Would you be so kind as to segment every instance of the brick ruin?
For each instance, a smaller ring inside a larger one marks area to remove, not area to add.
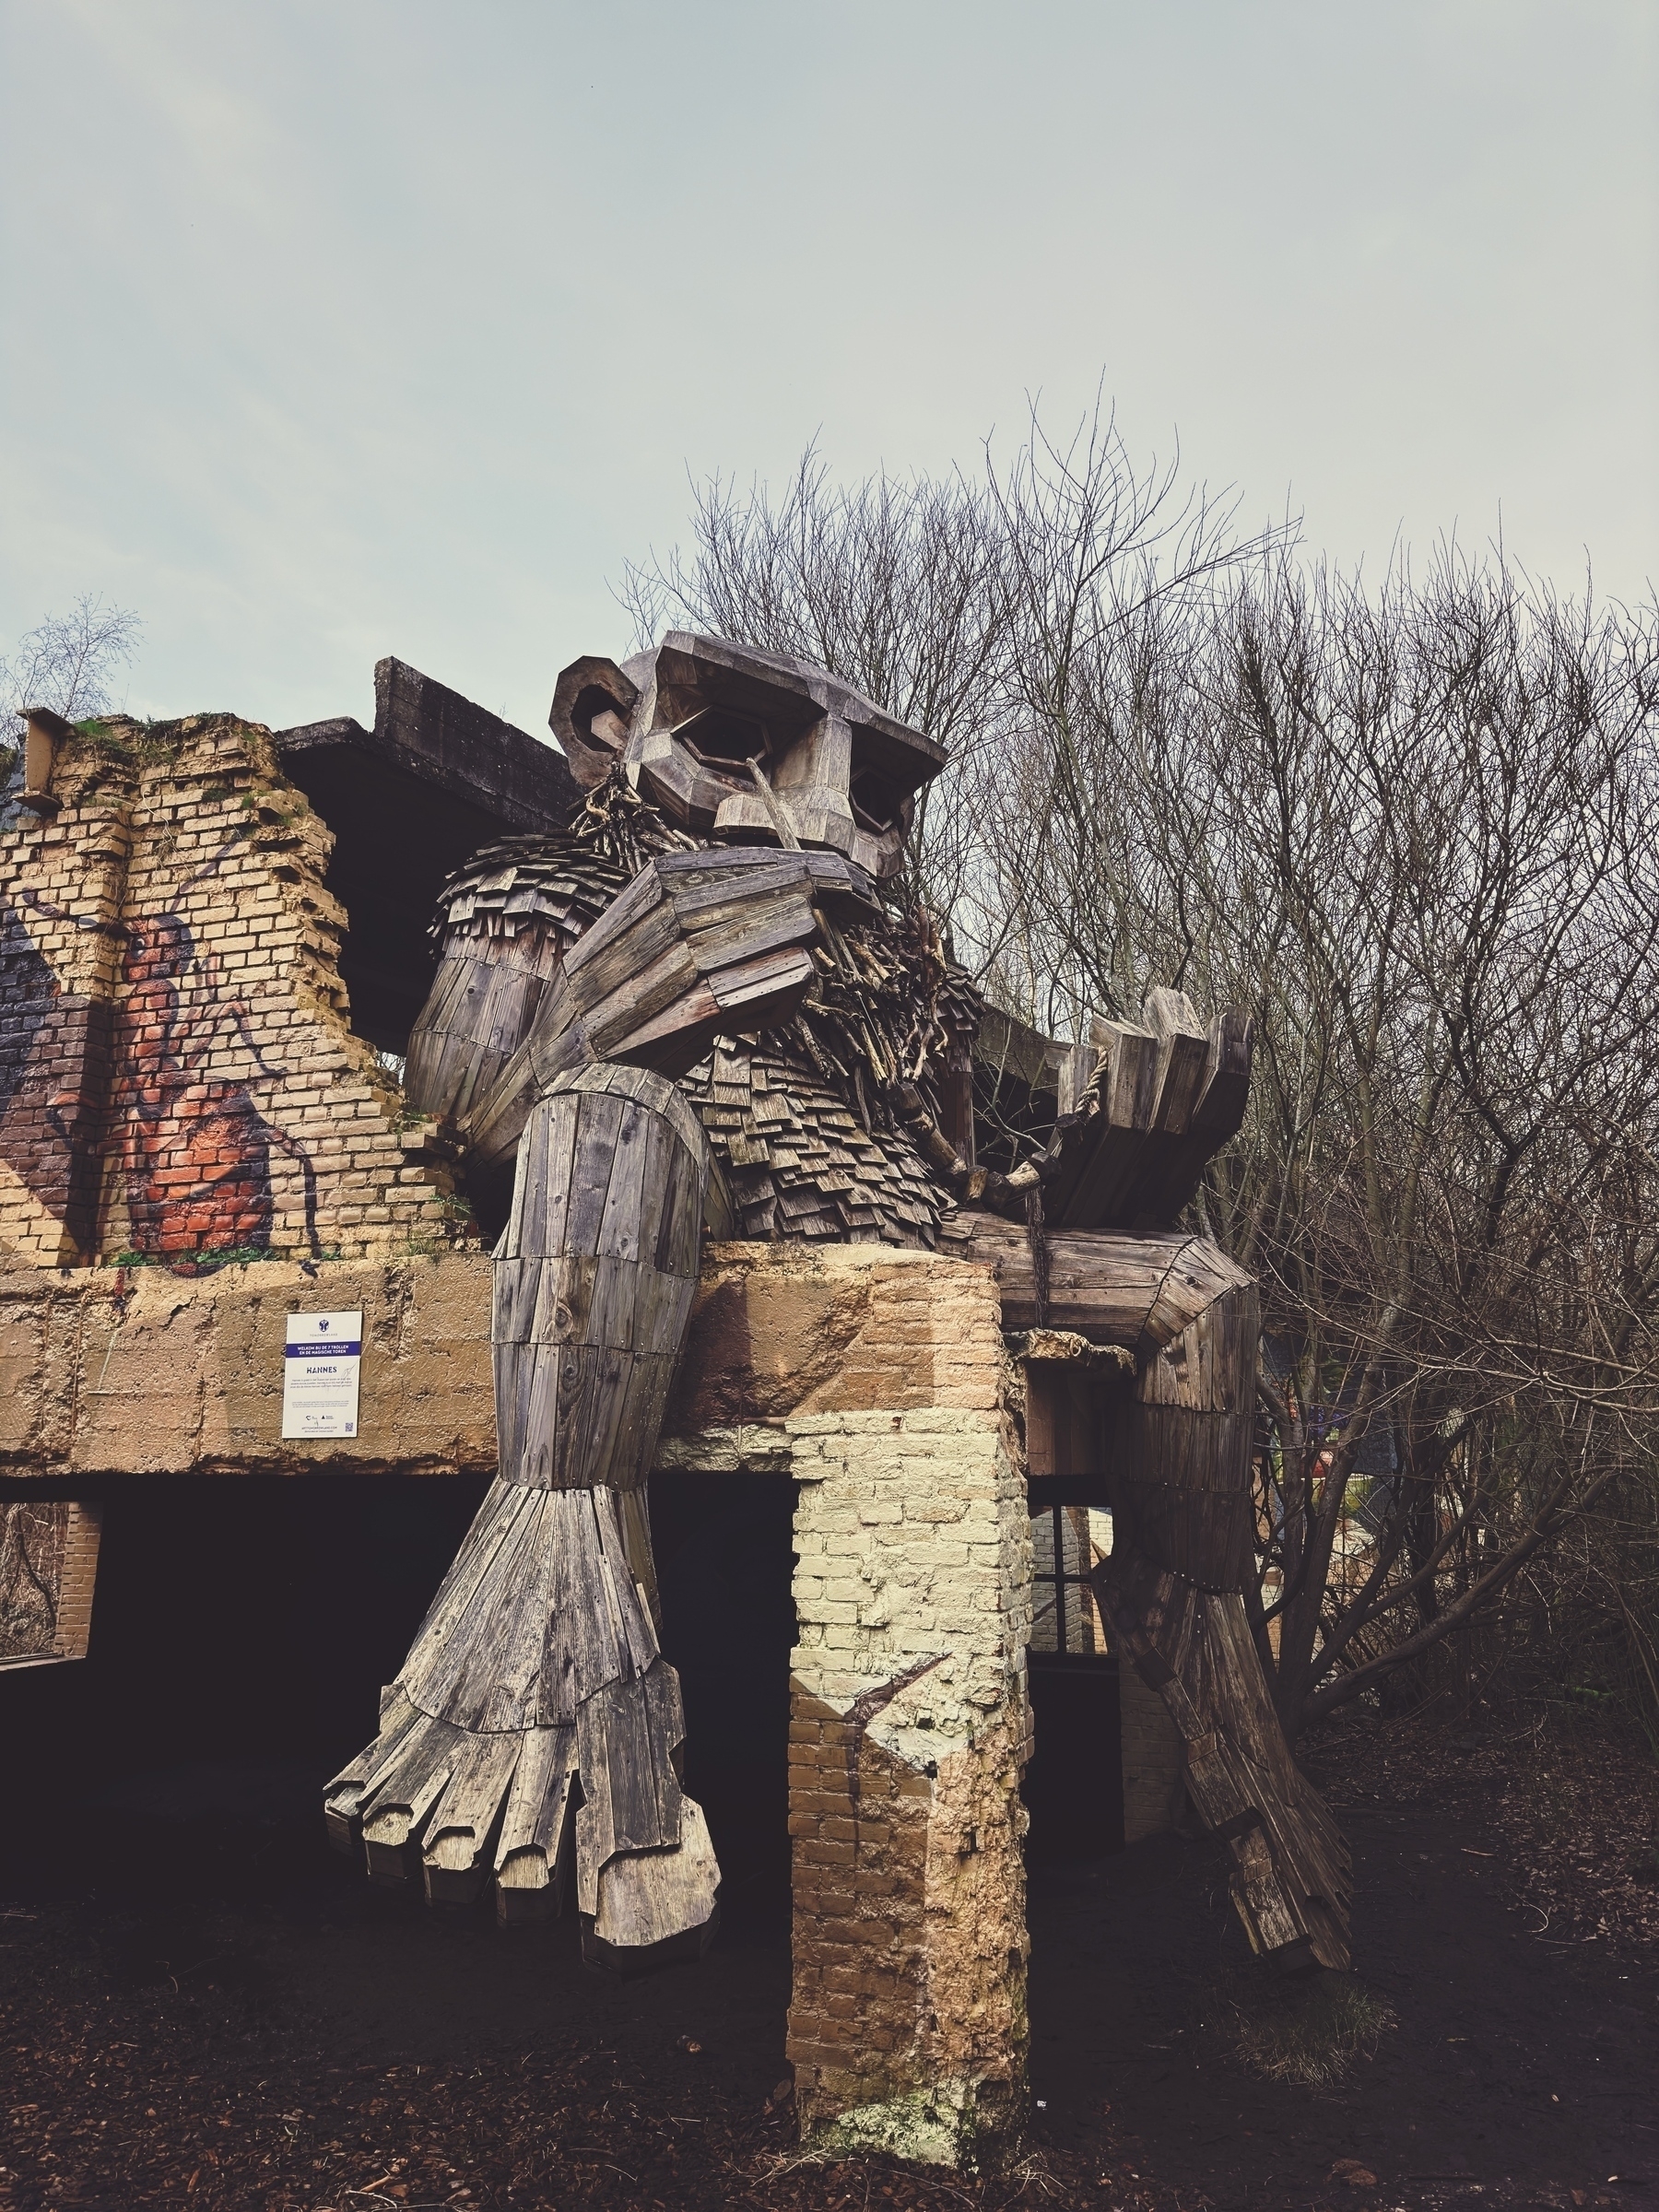
[[[270,731],[226,714],[148,726],[113,720],[61,743],[49,812],[16,807],[0,855],[6,952],[0,993],[0,1243],[37,1266],[187,1262],[233,1252],[343,1258],[446,1246],[466,1232],[450,1180],[406,1122],[394,1078],[351,1024],[338,961],[347,912],[324,885],[333,840],[300,790],[285,779]]]
[[[489,781],[488,718],[407,671],[382,678],[376,732],[343,723],[279,734],[228,714],[53,729],[50,794],[14,793],[0,822],[0,1498],[65,1501],[69,1534],[51,1650],[0,1654],[0,1677],[86,1652],[101,1502],[148,1480],[273,1476],[336,1482],[412,1474],[477,1482],[495,1465],[488,1253],[434,1127],[405,1111],[394,1053],[431,969],[417,924],[430,886],[351,985],[349,889],[371,886],[399,805],[427,806],[407,833],[435,882],[490,828],[520,830],[569,803],[558,754]],[[1105,1656],[1108,1636],[1087,1586],[1091,1508],[1069,1501],[1034,1514],[1030,1477],[1065,1481],[1053,1405],[1090,1389],[1102,1354],[1080,1336],[1015,1337],[998,1263],[975,1251],[739,1241],[707,1245],[688,1347],[660,1447],[653,1496],[684,1478],[757,1478],[794,1488],[794,1611],[787,1757],[794,1974],[787,2041],[805,2140],[953,2162],[994,2152],[1019,2135],[1026,2059],[1025,1829],[1034,1600],[1049,1599],[1037,1643],[1113,1669],[1114,1697],[1088,1710],[1122,1735],[1072,1747],[1110,1776],[1126,1840],[1169,1827],[1182,1801],[1178,1735],[1157,1692]],[[281,1438],[282,1333],[294,1309],[363,1309],[363,1391],[359,1435],[312,1443]],[[351,822],[337,794],[386,778],[382,824]]]

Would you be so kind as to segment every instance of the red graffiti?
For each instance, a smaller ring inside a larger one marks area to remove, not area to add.
[[[123,976],[129,989],[117,1016],[110,1142],[125,1181],[131,1249],[146,1256],[174,1259],[212,1253],[268,1248],[272,1225],[271,1155],[274,1148],[300,1161],[307,1183],[308,1217],[314,1212],[314,1181],[303,1151],[265,1118],[249,1088],[250,1081],[280,1077],[260,1052],[245,1005],[222,992],[216,960],[196,955],[188,924],[176,913],[128,926]],[[253,1067],[251,1075],[222,1074],[223,1062],[235,1059],[238,1042]]]

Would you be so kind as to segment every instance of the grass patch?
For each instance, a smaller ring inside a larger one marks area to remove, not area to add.
[[[1397,2017],[1384,2000],[1351,1973],[1324,1971],[1290,1981],[1241,1974],[1221,1995],[1233,2021],[1235,2048],[1244,2064],[1267,2079],[1312,2087],[1328,2087],[1345,2078],[1359,2059],[1371,2057],[1382,2034],[1397,2025]]]

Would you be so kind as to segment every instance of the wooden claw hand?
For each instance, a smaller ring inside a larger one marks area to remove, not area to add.
[[[742,847],[672,854],[652,861],[568,954],[530,1033],[462,1127],[463,1139],[475,1162],[487,1168],[510,1159],[534,1103],[563,1072],[583,1065],[608,1061],[648,1068],[673,1078],[694,1067],[719,1034],[761,1030],[792,1018],[815,979],[811,945],[821,935],[823,910],[867,907],[872,899],[864,876],[838,854]]]
[[[1141,1022],[1095,1022],[1077,1095],[1062,1113],[1047,1150],[1005,1176],[989,1176],[982,1186],[983,1204],[1018,1219],[1034,1193],[1040,1192],[1042,1220],[1054,1229],[1151,1227],[1173,1221],[1193,1198],[1210,1159],[1236,1134],[1243,1121],[1250,1088],[1253,1024],[1240,1009],[1225,1009],[1206,1026],[1184,992],[1158,986],[1148,994]]]

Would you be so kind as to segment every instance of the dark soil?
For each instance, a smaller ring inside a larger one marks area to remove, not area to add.
[[[1213,1846],[1146,1844],[1113,1859],[1048,1872],[1033,1894],[1032,2078],[1045,2139],[1078,2150],[1097,2140],[1102,2120],[1143,2151],[1141,2166],[1188,2205],[1206,2197],[1221,2212],[1258,2212],[1333,2203],[1659,2206],[1659,1949],[1648,1934],[1648,1870],[1626,1839],[1659,1833],[1659,1775],[1597,1745],[1540,1759],[1535,1747],[1359,1728],[1322,1747],[1314,1764],[1354,1853],[1356,1968],[1398,2019],[1340,2086],[1317,2089],[1260,2080],[1238,2061],[1233,2006],[1257,2003]],[[1543,1886],[1575,1901],[1551,1917],[1528,1900]],[[1342,2160],[1377,2177],[1374,2188],[1335,2172]],[[1539,1801],[1556,1808],[1554,1826],[1538,1821]],[[1518,1855],[1513,1830],[1530,1831],[1530,1849]]]
[[[1358,1968],[1399,2018],[1344,2085],[1320,2090],[1260,2081],[1237,2057],[1233,2004],[1257,2001],[1213,1845],[1168,1841],[1033,1875],[1031,2159],[1012,2176],[962,2179],[886,2164],[796,2165],[782,2079],[788,1943],[769,1893],[737,1898],[708,1960],[625,1986],[582,1971],[569,1925],[502,1936],[482,1913],[443,1918],[373,1891],[321,1845],[309,1771],[183,1769],[135,1778],[97,1806],[6,1809],[0,1885],[0,2028],[9,2134],[0,2137],[2,2212],[220,2212],[609,2207],[1077,2206],[1260,2212],[1278,2207],[1659,2204],[1659,1958],[1645,1924],[1653,1771],[1591,1747],[1541,1762],[1533,1747],[1359,1733],[1321,1754],[1356,1855]]]

